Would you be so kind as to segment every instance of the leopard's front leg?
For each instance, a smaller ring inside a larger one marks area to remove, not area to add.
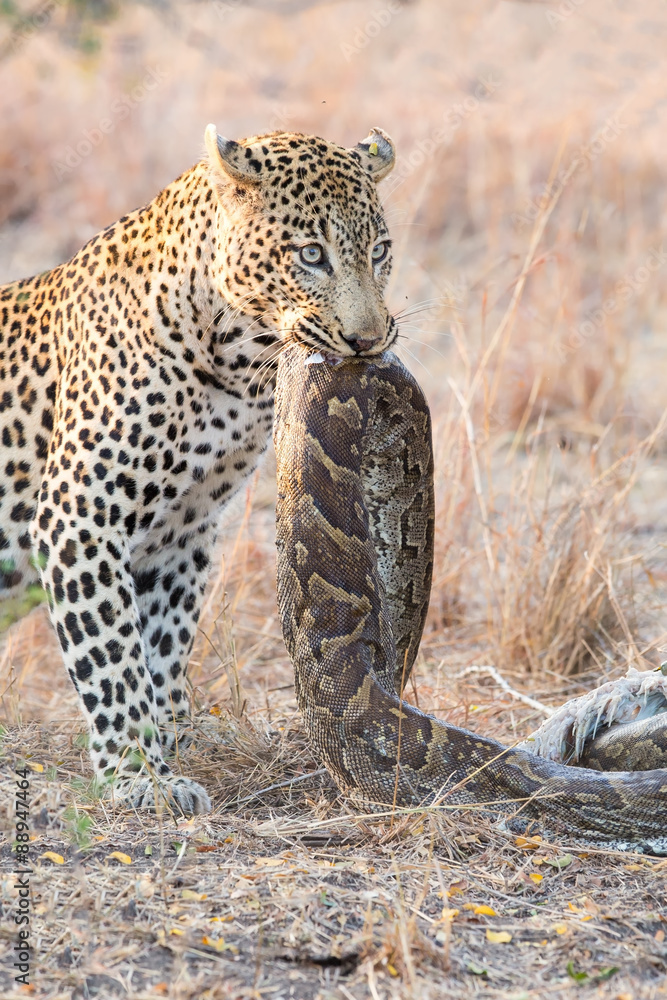
[[[51,615],[70,677],[75,685],[90,732],[90,753],[98,779],[110,786],[115,799],[146,808],[155,807],[156,794],[188,813],[206,812],[212,807],[206,791],[193,780],[174,774],[163,758],[159,732],[160,722],[153,682],[147,663],[126,535],[109,527],[109,516],[103,525],[89,523],[89,512],[80,508],[75,528],[65,520],[63,508],[74,502],[76,496],[62,497],[62,484],[57,491],[44,490],[33,526],[33,539],[44,588],[48,596]]]
[[[161,741],[164,749],[170,751],[189,742],[186,724],[188,719],[188,701],[186,685],[187,664],[194,640],[205,588],[210,571],[210,555],[215,541],[216,524],[212,521],[202,523],[190,531],[184,531],[169,545],[160,545],[133,563],[132,570],[148,668],[152,679]]]

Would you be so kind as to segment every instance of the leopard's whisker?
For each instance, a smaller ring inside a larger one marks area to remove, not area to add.
[[[445,354],[439,351],[432,345],[426,342],[419,340],[414,337],[407,338],[399,334],[399,339],[409,339],[413,343],[419,344],[433,351],[437,355],[445,360],[448,360]]]
[[[444,300],[442,296],[430,298],[412,304],[402,309],[396,311],[393,315],[396,320],[403,318],[417,312],[422,312],[429,311],[443,305]]]
[[[424,363],[412,352],[403,344],[397,344],[397,350],[403,350],[418,364],[429,374],[430,374],[428,369]]]
[[[249,291],[240,297],[240,301],[235,306],[225,310],[223,318],[226,322],[220,332],[223,336],[228,333],[232,326],[241,315],[245,315],[244,308],[251,300],[256,293]]]
[[[284,352],[288,345],[287,344],[283,344],[278,352],[270,358],[263,362],[250,379],[244,390],[244,395],[248,392],[250,385],[252,385],[255,379],[261,379],[262,374],[266,371],[271,371],[272,374],[277,365],[278,361],[280,357]],[[260,390],[262,387],[261,380],[260,382]]]

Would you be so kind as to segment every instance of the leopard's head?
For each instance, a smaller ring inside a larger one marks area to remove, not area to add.
[[[273,133],[236,142],[219,137],[213,124],[205,132],[210,177],[219,203],[216,266],[221,294],[240,312],[253,316],[256,328],[277,330],[284,341],[297,340],[325,353],[341,356],[378,354],[391,345],[397,336],[396,325],[385,304],[383,294],[391,268],[391,244],[375,185],[392,170],[395,158],[393,142],[379,129],[372,129],[368,137],[349,150],[319,138],[295,133]]]

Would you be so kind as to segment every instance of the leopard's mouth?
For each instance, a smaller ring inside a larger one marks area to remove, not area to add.
[[[324,359],[335,358],[338,362],[343,359],[360,358],[369,358],[376,357],[386,351],[395,342],[397,333],[393,323],[387,334],[379,339],[367,340],[362,338],[350,340],[343,338],[337,338],[337,342],[333,343],[325,338],[318,329],[307,326],[301,322],[291,333],[284,338],[288,341],[295,341],[312,350],[321,354]]]
[[[343,346],[334,345],[321,334],[318,329],[305,324],[302,319],[293,329],[284,333],[283,338],[286,343],[297,343],[313,352],[318,352],[324,357],[331,357],[342,358],[349,355]],[[350,351],[349,357],[355,352]]]

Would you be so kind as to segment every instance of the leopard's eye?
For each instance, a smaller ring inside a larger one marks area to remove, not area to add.
[[[323,262],[324,256],[322,248],[319,244],[309,244],[300,249],[299,255],[302,262],[308,265],[316,265]]]
[[[387,242],[382,242],[374,245],[371,255],[373,263],[378,263],[384,260],[387,256],[390,244]]]

